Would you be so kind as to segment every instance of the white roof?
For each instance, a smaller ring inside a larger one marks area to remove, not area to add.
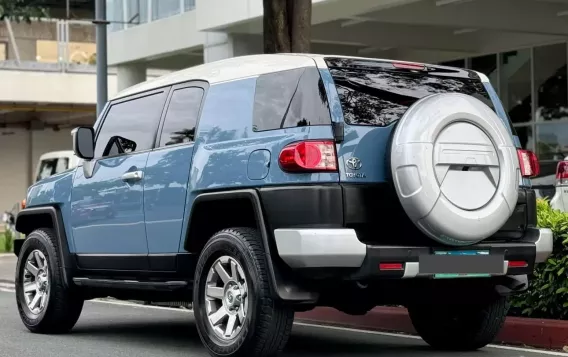
[[[311,55],[271,54],[265,54],[263,55],[255,55],[235,57],[209,63],[174,72],[136,85],[126,89],[117,94],[114,98],[120,98],[158,88],[188,81],[195,80],[204,80],[211,84],[249,77],[258,76],[263,74],[316,65]]]
[[[121,98],[154,89],[194,80],[202,80],[212,84],[244,78],[258,76],[263,74],[305,67],[312,67],[316,66],[316,61],[320,60],[324,57],[328,57],[367,60],[392,61],[394,60],[371,58],[334,55],[330,55],[295,53],[287,53],[285,54],[266,54],[242,56],[230,58],[201,65],[170,73],[152,80],[141,83],[128,88],[118,93],[113,99]],[[417,62],[398,61],[396,62],[409,63],[415,63]]]
[[[75,155],[73,150],[64,150],[62,151],[58,151],[48,152],[41,155],[39,160],[46,160],[58,158],[63,157],[72,157]]]

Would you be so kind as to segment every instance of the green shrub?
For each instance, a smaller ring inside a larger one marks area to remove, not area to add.
[[[537,218],[539,227],[551,229],[554,235],[554,250],[547,262],[539,264],[536,268],[528,290],[522,294],[515,296],[512,302],[513,309],[520,311],[522,316],[540,318],[568,319],[568,214],[551,208],[547,200],[538,199],[537,204]]]
[[[13,239],[12,235],[10,231],[6,231],[4,234],[4,247],[3,247],[5,252],[11,252],[13,247]]]

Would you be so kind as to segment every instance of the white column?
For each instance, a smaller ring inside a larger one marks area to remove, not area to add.
[[[204,62],[207,63],[232,57],[239,56],[262,53],[262,37],[253,35],[233,35],[221,32],[205,32],[204,51]]]
[[[146,81],[146,65],[143,63],[131,63],[127,64],[117,65],[117,90],[120,91],[142,82]]]

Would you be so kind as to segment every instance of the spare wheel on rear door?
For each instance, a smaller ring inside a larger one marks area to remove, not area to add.
[[[508,130],[494,111],[481,101],[469,95],[454,93],[429,95],[413,104],[402,117],[394,132],[391,151],[391,163],[394,185],[405,212],[416,226],[429,237],[442,243],[455,246],[474,244],[490,236],[499,230],[512,214],[517,202],[518,194],[519,165],[515,146]]]

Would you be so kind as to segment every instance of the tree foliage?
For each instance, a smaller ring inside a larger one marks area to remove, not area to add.
[[[263,21],[264,53],[287,53],[291,52],[300,53],[305,53],[310,51],[311,24],[312,6],[312,0],[263,0],[264,14]]]
[[[528,290],[523,294],[515,296],[513,300],[513,311],[522,316],[539,318],[568,319],[568,214],[551,208],[547,201],[538,199],[537,206],[538,227],[551,228],[554,236],[553,252],[546,263],[539,264],[536,268]]]
[[[29,23],[34,18],[38,18],[47,17],[48,15],[47,9],[43,6],[43,1],[39,0],[34,1],[26,0],[0,0],[0,20],[4,20],[6,18],[17,21],[23,20]]]

